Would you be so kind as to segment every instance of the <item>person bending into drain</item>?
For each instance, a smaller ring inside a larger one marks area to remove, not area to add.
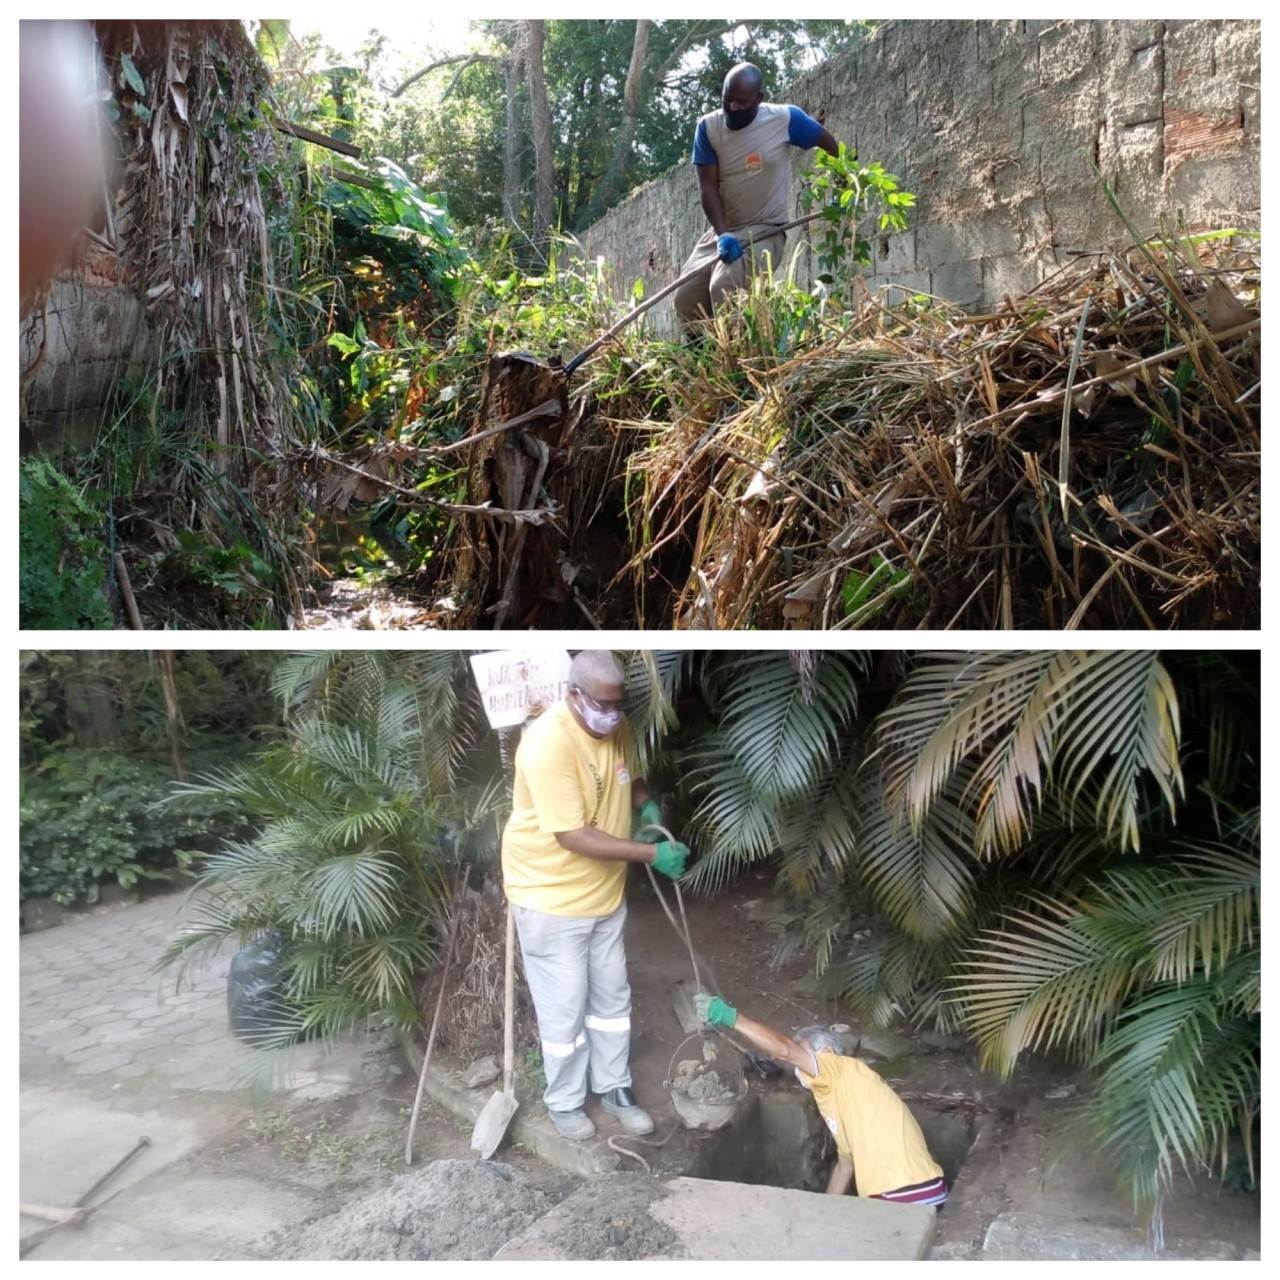
[[[837,1159],[826,1188],[827,1194],[843,1195],[855,1179],[857,1195],[901,1203],[942,1206],[949,1192],[942,1169],[931,1156],[918,1123],[904,1103],[874,1070],[859,1060],[843,1055],[839,1038],[824,1026],[802,1028],[793,1039],[740,1013],[722,999],[699,992],[694,999],[697,1016],[705,1023],[732,1029],[777,1063],[792,1066],[801,1085],[812,1093],[819,1111],[835,1139]]]

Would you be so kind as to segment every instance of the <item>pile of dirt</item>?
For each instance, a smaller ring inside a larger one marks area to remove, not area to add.
[[[569,1189],[561,1178],[536,1179],[495,1161],[445,1159],[406,1173],[326,1218],[305,1225],[276,1242],[275,1254],[280,1259],[445,1261],[491,1259],[500,1247],[553,1207]]]
[[[581,1193],[572,1197],[556,1212],[555,1241],[557,1256],[568,1260],[613,1261],[652,1260],[687,1256],[674,1231],[649,1213],[649,1205],[666,1194],[661,1184],[640,1173],[612,1173],[593,1179],[589,1196]]]

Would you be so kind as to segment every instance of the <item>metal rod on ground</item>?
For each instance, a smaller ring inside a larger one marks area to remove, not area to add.
[[[684,273],[651,297],[642,302],[565,365],[564,372],[567,378],[584,362],[625,327],[659,302],[706,270],[708,266],[704,264]],[[826,207],[770,229],[768,234],[772,235],[789,230],[822,217],[826,211]]]
[[[412,1111],[405,1149],[405,1161],[407,1165],[412,1165],[412,1146],[421,1106],[427,1072],[434,1045],[451,967],[462,910],[460,894],[467,881],[470,865],[464,865],[460,872],[453,896],[454,913],[447,945],[440,984]]]
[[[83,1208],[88,1205],[95,1195],[100,1191],[132,1161],[144,1150],[150,1147],[152,1141],[145,1136],[140,1138],[132,1150],[128,1153],[75,1202],[75,1209]]]
[[[25,1257],[51,1234],[65,1226],[82,1227],[90,1215],[103,1206],[89,1203],[101,1190],[144,1150],[150,1147],[152,1140],[144,1136],[138,1140],[137,1144],[75,1202],[71,1209],[62,1211],[43,1206],[27,1206],[38,1211],[32,1215],[46,1219],[53,1214],[65,1212],[66,1216],[54,1221],[53,1225],[36,1231],[20,1238],[20,1258]],[[114,1197],[109,1197],[105,1204]]]

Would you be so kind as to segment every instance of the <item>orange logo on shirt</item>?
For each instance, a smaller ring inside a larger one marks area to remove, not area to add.
[[[746,173],[751,174],[761,173],[763,169],[763,161],[762,154],[757,152],[747,154],[745,158]]]

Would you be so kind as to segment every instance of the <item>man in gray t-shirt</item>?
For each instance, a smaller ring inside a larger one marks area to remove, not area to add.
[[[752,261],[762,266],[766,255],[777,265],[786,236],[775,228],[788,221],[790,147],[812,148],[816,146],[835,156],[839,144],[823,126],[796,106],[765,103],[761,71],[750,63],[740,63],[728,72],[722,89],[722,108],[698,119],[692,158],[698,177],[701,206],[711,224],[683,266],[681,275],[700,267],[706,268],[674,293],[674,307],[686,327],[709,318],[727,294],[744,286]]]

